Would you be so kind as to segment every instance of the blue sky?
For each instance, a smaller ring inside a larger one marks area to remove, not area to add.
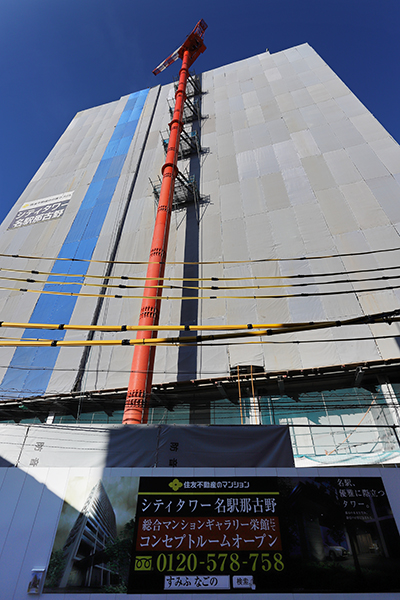
[[[1,183],[0,222],[8,212],[76,113],[87,108],[115,100],[126,94],[148,87],[169,82],[178,72],[177,63],[155,78],[151,71],[181,43],[201,17],[208,23],[205,39],[207,50],[196,62],[196,71],[204,71],[263,52],[267,48],[273,53],[306,42],[314,48],[394,137],[400,143],[400,51],[399,34],[400,0],[253,0],[224,2],[220,0],[203,0],[197,3],[132,0],[0,0],[0,106],[1,124],[0,147],[0,179]]]

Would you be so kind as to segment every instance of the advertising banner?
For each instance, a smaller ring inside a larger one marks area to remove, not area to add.
[[[221,593],[246,594],[279,592],[334,593],[400,591],[400,537],[381,478],[377,477],[154,477],[113,477],[111,469],[101,480],[89,481],[83,477],[70,479],[45,584],[44,592],[125,592],[138,594]]]
[[[380,478],[231,478],[177,478],[172,479],[162,478],[142,478],[140,483],[129,591],[133,593],[198,592],[264,593],[269,592],[347,592],[399,590],[400,540],[383,484]]]

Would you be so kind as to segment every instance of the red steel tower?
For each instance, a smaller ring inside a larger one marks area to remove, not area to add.
[[[173,118],[169,125],[170,131],[166,160],[162,168],[162,182],[147,271],[146,280],[138,325],[151,328],[159,323],[162,288],[158,287],[162,285],[164,275],[175,181],[178,172],[177,163],[181,132],[183,127],[182,117],[186,95],[186,88],[189,68],[197,58],[206,48],[203,39],[207,24],[201,19],[182,45],[152,72],[156,75],[162,71],[180,57],[183,65],[180,70],[178,88],[175,95],[176,99]],[[148,345],[144,344],[135,346],[123,420],[123,424],[136,424],[147,423],[148,409],[148,401],[151,391],[155,353],[155,346]],[[137,332],[137,339],[147,339],[156,337],[157,333],[150,329]]]

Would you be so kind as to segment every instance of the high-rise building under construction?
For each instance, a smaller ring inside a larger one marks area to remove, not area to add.
[[[212,331],[160,332],[161,337],[217,335],[214,326],[265,324],[270,333],[276,333],[269,324],[305,325],[281,335],[260,337],[249,328],[250,337],[168,344],[157,346],[149,423],[252,423],[325,424],[323,431],[302,428],[294,454],[318,454],[319,438],[332,450],[347,425],[356,425],[370,407],[363,424],[380,424],[366,446],[361,427],[340,450],[344,453],[386,451],[399,447],[388,426],[396,424],[399,349],[396,323],[388,324],[392,315],[375,323],[375,315],[398,310],[397,256],[400,189],[400,151],[398,145],[323,61],[307,44],[276,54],[265,53],[189,79],[160,319],[160,325],[208,326]],[[119,422],[124,405],[133,349],[122,340],[133,339],[136,332],[109,333],[68,330],[67,325],[123,326],[137,324],[154,219],[174,92],[173,84],[137,92],[116,102],[78,113],[2,225],[1,239],[3,288],[1,292],[2,322],[56,324],[58,330],[25,329],[21,339],[68,341],[92,339],[101,345],[87,347],[33,347],[2,348],[2,420],[68,422]],[[20,329],[6,328],[3,335],[14,339]],[[330,325],[323,330],[305,326],[307,322]],[[345,324],[352,319],[360,319],[356,325]]]
[[[400,148],[393,138],[307,43],[275,54],[265,53],[198,75],[192,72],[187,84],[165,272],[159,292],[162,298],[151,395],[146,420],[149,425],[288,425],[296,467],[399,463],[400,367],[399,331],[400,301]],[[7,446],[6,461],[17,466],[40,466],[42,429],[64,440],[67,425],[78,437],[91,427],[122,424],[138,321],[161,182],[160,173],[168,146],[168,125],[173,115],[176,83],[135,92],[112,103],[82,111],[73,120],[0,227],[1,277],[0,300],[2,328],[0,416]],[[21,426],[38,425],[30,450],[20,450],[24,442]],[[56,453],[47,467],[64,465]],[[18,436],[18,455],[9,436]],[[17,463],[26,451],[26,463]]]

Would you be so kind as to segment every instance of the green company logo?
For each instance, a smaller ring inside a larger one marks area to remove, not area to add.
[[[150,556],[137,556],[135,559],[135,570],[138,571],[151,571],[152,569],[152,557]]]
[[[171,487],[173,491],[177,492],[183,485],[183,483],[179,481],[179,480],[175,478],[172,482],[169,483],[169,487]]]

